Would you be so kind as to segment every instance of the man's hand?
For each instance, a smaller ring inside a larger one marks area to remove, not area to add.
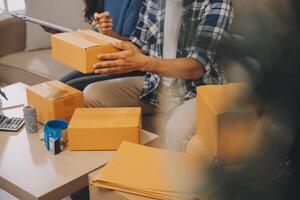
[[[198,60],[189,57],[187,58],[165,59],[155,58],[146,56],[142,54],[140,50],[130,42],[122,42],[118,43],[115,43],[114,46],[123,51],[116,53],[107,54],[103,54],[97,55],[101,62],[94,64],[95,74],[117,74],[128,73],[137,70],[147,72],[151,72],[162,76],[182,79],[193,80],[197,80],[203,75],[204,71],[204,67],[200,64]]]
[[[131,72],[137,70],[143,71],[143,69],[146,64],[150,58],[142,54],[140,50],[130,42],[121,42],[117,43],[114,43],[113,46],[123,51],[120,51],[122,52],[107,54],[102,54],[98,55],[98,59],[102,60],[98,64],[97,62],[94,66],[96,75],[97,74],[119,74]]]

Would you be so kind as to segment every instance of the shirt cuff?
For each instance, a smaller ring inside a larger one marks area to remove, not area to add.
[[[134,36],[131,36],[129,39],[129,41],[139,48],[143,53],[143,54],[147,54],[149,53],[149,49],[147,45],[138,38]]]
[[[192,52],[191,50],[187,56],[188,57],[196,59],[202,66],[204,68],[205,72],[209,72],[211,69],[211,62],[209,61],[210,59],[206,57],[208,56],[201,55],[201,53],[197,50],[192,50]]]

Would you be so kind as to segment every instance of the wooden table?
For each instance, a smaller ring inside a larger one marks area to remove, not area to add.
[[[40,139],[38,134],[27,134],[24,128],[17,133],[0,132],[0,187],[20,199],[25,200],[57,200],[69,195],[88,185],[88,174],[102,166],[111,159],[113,152],[107,151],[103,151],[77,152],[66,150],[56,156],[47,151],[43,143]],[[10,100],[7,102],[3,101],[4,106],[23,103],[26,104],[26,98],[25,91],[28,86],[21,83],[8,86],[2,89],[7,95]],[[9,116],[22,116],[22,107],[17,108],[5,110],[0,113]]]

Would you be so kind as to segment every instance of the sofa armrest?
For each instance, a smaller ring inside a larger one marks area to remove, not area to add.
[[[26,46],[26,29],[25,22],[23,21],[10,16],[6,16],[2,15],[0,19],[0,42],[1,46],[0,51],[0,57],[1,57],[8,54],[24,50]]]

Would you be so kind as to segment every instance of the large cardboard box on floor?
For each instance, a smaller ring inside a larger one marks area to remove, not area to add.
[[[96,57],[100,54],[118,52],[119,50],[112,46],[112,43],[121,41],[116,39],[91,30],[82,30],[78,31],[56,34],[52,35],[52,41],[51,39],[52,47],[52,57],[57,60],[66,65],[84,73],[92,73],[94,70],[92,66],[100,60]]]
[[[56,119],[69,121],[71,118],[76,108],[84,107],[83,94],[82,92],[65,84],[58,81],[50,81],[44,83],[35,85],[27,88],[27,101],[28,105],[31,105],[37,108],[37,113],[38,121],[42,123],[46,123],[47,121]]]
[[[231,83],[233,84],[201,86],[197,88],[197,133],[201,142],[208,154],[210,154],[218,158],[218,160],[225,164],[229,164],[242,161],[244,157],[251,147],[251,138],[254,133],[254,129],[257,121],[257,109],[247,101],[243,97],[249,93],[249,89],[246,85],[238,83]]]
[[[141,108],[82,108],[76,110],[71,120],[68,128],[68,132],[69,146],[70,150],[117,150],[120,144],[125,141],[136,143],[140,143],[141,119]]]

